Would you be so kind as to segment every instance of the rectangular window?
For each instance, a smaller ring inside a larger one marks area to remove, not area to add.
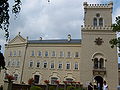
[[[52,57],[55,57],[55,51],[52,51]]]
[[[45,55],[45,57],[48,57],[48,52],[46,50]]]
[[[16,56],[16,51],[14,51],[14,56]]]
[[[15,66],[15,61],[13,59],[12,64],[11,66]]]
[[[79,53],[77,52],[75,52],[75,57],[78,58],[79,57]]]
[[[62,69],[62,63],[59,63],[58,65],[58,69]]]
[[[35,56],[35,54],[33,50],[31,53],[31,56]]]
[[[69,51],[67,54],[68,59],[69,58],[71,57],[71,53]]]
[[[29,67],[33,67],[33,61],[30,61],[29,63]]]
[[[18,54],[18,56],[21,56],[21,51],[19,49]]]
[[[67,63],[66,65],[66,69],[70,69],[70,63]]]
[[[14,74],[14,80],[17,81],[18,79],[18,74]]]
[[[50,68],[53,69],[54,69],[54,62],[51,62]]]
[[[40,67],[40,62],[38,60],[37,65],[36,67]]]
[[[16,61],[16,66],[19,67],[20,65],[20,61],[18,61],[20,60]]]
[[[8,61],[7,66],[10,66],[11,62],[12,61]]]
[[[78,70],[78,63],[75,63],[74,69],[77,70]]]
[[[64,52],[60,51],[60,57],[64,57]]]
[[[12,56],[12,51],[10,51],[10,56]]]
[[[43,68],[47,68],[47,62],[44,62],[43,64]]]
[[[38,51],[38,56],[42,57],[40,56],[42,56],[42,52],[40,51]]]

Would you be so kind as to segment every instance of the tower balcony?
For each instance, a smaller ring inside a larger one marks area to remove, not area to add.
[[[93,75],[105,75],[106,73],[106,67],[93,67]]]

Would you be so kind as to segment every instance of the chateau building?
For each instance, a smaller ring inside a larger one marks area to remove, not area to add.
[[[84,2],[84,26],[81,26],[81,31],[82,39],[72,39],[70,34],[69,36],[68,34],[68,39],[48,40],[42,40],[42,38],[39,39],[41,40],[29,40],[28,37],[24,39],[20,33],[14,38],[8,42],[9,43],[5,45],[5,51],[6,65],[8,69],[5,73],[1,73],[0,78],[2,81],[5,74],[6,73],[14,75],[16,84],[17,83],[21,83],[23,82],[27,84],[28,80],[33,77],[35,79],[35,83],[38,84],[44,84],[44,80],[49,80],[51,84],[54,84],[54,81],[57,80],[62,81],[59,83],[63,83],[63,81],[73,81],[80,82],[85,86],[86,86],[88,82],[92,82],[94,84],[98,85],[99,82],[102,89],[103,85],[103,80],[107,81],[108,87],[109,85],[110,90],[116,90],[118,83],[118,68],[117,49],[115,48],[112,49],[109,43],[111,39],[116,37],[116,34],[113,32],[111,27],[112,23],[112,13],[113,3],[111,2],[107,4],[89,4],[86,2]]]

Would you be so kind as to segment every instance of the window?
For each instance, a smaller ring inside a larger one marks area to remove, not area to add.
[[[54,82],[58,80],[58,78],[56,77],[51,77],[51,84],[55,85],[56,83]]]
[[[62,63],[59,63],[58,65],[58,69],[62,69]]]
[[[34,83],[37,84],[39,83],[40,76],[38,75],[34,75]]]
[[[71,78],[66,78],[66,81],[71,82],[74,80]]]
[[[64,54],[61,50],[60,53],[60,57],[64,57]]]
[[[14,56],[16,56],[16,51],[14,51]]]
[[[100,18],[99,21],[99,26],[103,26],[103,18]]]
[[[47,62],[44,62],[43,64],[43,68],[47,68]]]
[[[74,69],[77,70],[78,70],[78,63],[75,63]]]
[[[7,66],[10,66],[11,62],[10,64],[11,60],[10,62],[9,60]]]
[[[18,51],[18,56],[21,56],[21,51]]]
[[[46,50],[45,55],[45,57],[48,57],[48,52]]]
[[[101,65],[99,67],[100,69],[104,68],[104,59],[102,58],[100,58],[99,64]]]
[[[19,67],[20,65],[20,61],[18,61],[20,60],[16,61],[16,66]]]
[[[40,51],[38,52],[38,56],[42,57],[40,56],[42,56],[42,52]]]
[[[18,74],[14,74],[14,80],[17,81],[18,79]]]
[[[75,52],[75,56],[76,58],[79,57],[79,53],[77,52]]]
[[[10,56],[12,56],[12,51],[10,51]]]
[[[98,58],[95,58],[94,61],[94,68],[97,69],[98,69]]]
[[[37,65],[36,67],[40,67],[40,62],[38,60]]]
[[[50,68],[53,69],[54,69],[54,62],[51,62]]]
[[[66,65],[66,69],[70,69],[70,63],[67,63]]]
[[[35,54],[33,50],[31,53],[31,56],[35,56]]]
[[[15,61],[13,59],[12,64],[11,66],[15,66]]]
[[[29,67],[33,67],[33,61],[30,61],[29,63]]]
[[[97,26],[97,19],[95,17],[93,20],[93,26]]]
[[[67,55],[68,58],[72,57],[69,55],[72,53],[68,52]]]
[[[55,51],[52,51],[52,57],[55,57]]]

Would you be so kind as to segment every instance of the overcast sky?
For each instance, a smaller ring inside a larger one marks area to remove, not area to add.
[[[15,18],[13,14],[11,18],[10,19],[10,25],[9,29],[10,33],[10,39],[12,39],[19,33],[17,32],[21,32],[21,35],[26,38],[28,35],[29,39],[39,39],[39,37],[42,37],[44,39],[63,39],[67,38],[67,34],[71,34],[72,38],[76,39],[80,39],[81,37],[80,33],[81,27],[82,24],[83,26],[83,2],[87,2],[91,4],[95,4],[98,3],[103,4],[107,4],[112,0],[50,0],[50,2],[47,2],[47,0],[21,0],[22,2],[22,8],[20,14],[19,14],[17,19],[13,19]],[[120,15],[120,0],[113,0],[114,7],[113,12],[113,22],[115,18],[115,17],[119,15]],[[5,43],[4,31],[1,30],[0,33],[0,45],[2,45],[2,52],[4,52],[4,45],[6,42]],[[13,2],[15,0],[10,0],[10,2]]]

